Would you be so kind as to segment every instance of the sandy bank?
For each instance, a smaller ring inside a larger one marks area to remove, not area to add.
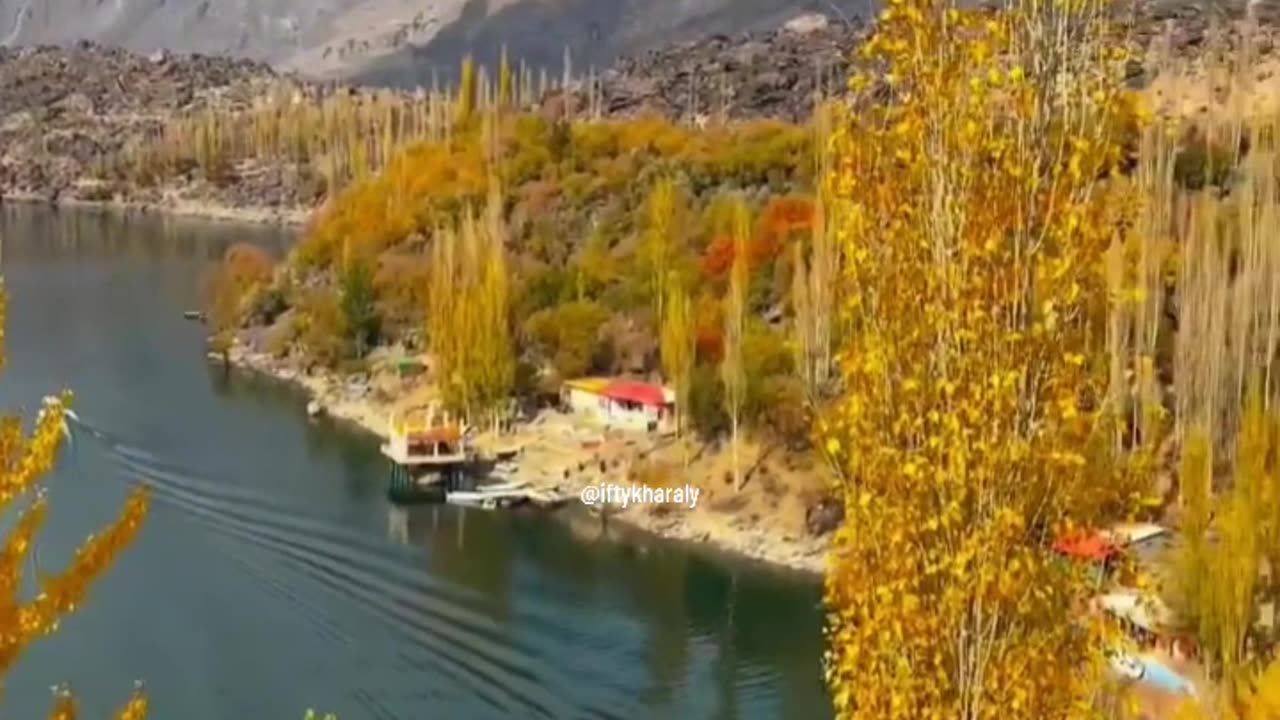
[[[70,197],[54,199],[32,193],[8,192],[0,196],[0,204],[9,203],[41,204],[62,208],[76,208],[128,212],[153,213],[215,221],[299,227],[305,223],[314,211],[307,208],[237,207],[204,201],[175,198],[156,203],[116,200],[93,201]]]
[[[812,576],[823,573],[830,536],[813,537],[803,528],[803,510],[783,513],[785,505],[759,488],[739,496],[710,475],[672,479],[672,486],[688,482],[703,489],[697,508],[634,505],[609,511],[607,523],[624,525],[663,538],[705,546],[713,552],[737,555]],[[628,470],[638,465],[675,452],[670,443],[654,445],[643,438],[605,440],[600,433],[575,425],[555,411],[547,411],[516,427],[501,443],[523,447],[518,478],[540,487],[578,495],[586,485],[605,483],[631,483]],[[347,421],[377,436],[385,438],[389,413],[423,402],[431,393],[423,385],[389,400],[372,391],[351,393],[342,379],[326,373],[305,374],[279,360],[238,345],[228,354],[232,365],[300,385],[332,418]],[[563,514],[582,524],[583,508],[574,502],[571,509]]]

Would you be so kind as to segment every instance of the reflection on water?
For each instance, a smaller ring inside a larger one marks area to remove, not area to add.
[[[69,259],[154,260],[175,259],[218,260],[230,244],[241,240],[258,244],[280,257],[290,241],[289,234],[277,228],[246,224],[218,223],[154,213],[122,212],[92,209],[55,211],[34,204],[8,204],[0,212],[5,215],[0,227],[0,236],[5,242],[5,253],[16,252],[26,259],[54,260],[61,261]]]
[[[10,366],[0,378],[0,406],[33,408],[43,395],[64,386],[74,388],[85,426],[50,484],[51,516],[40,549],[42,565],[58,567],[80,539],[109,520],[132,482],[151,484],[156,505],[138,543],[98,588],[87,608],[21,661],[0,702],[1,717],[42,717],[50,683],[69,680],[84,698],[84,715],[105,715],[141,677],[152,691],[156,718],[298,718],[307,706],[332,710],[345,720],[397,718],[819,718],[831,716],[820,678],[819,590],[816,585],[747,565],[692,554],[679,545],[652,540],[640,544],[616,542],[591,521],[561,522],[536,513],[482,511],[448,506],[393,508],[385,499],[386,469],[371,438],[352,434],[332,421],[306,422],[302,396],[288,385],[213,368],[202,358],[200,324],[183,321],[180,313],[198,300],[200,277],[231,241],[260,242],[281,253],[290,239],[278,231],[166,219],[0,207],[5,285],[11,293]]]
[[[393,542],[401,544],[408,544],[409,540],[409,536],[408,513],[406,509],[395,505],[389,505],[388,512],[388,537]]]

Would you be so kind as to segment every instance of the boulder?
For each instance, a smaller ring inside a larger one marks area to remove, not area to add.
[[[844,508],[841,502],[835,498],[825,498],[807,509],[805,519],[806,527],[810,535],[814,537],[820,537],[834,531],[844,519]]]
[[[790,20],[782,27],[785,31],[793,33],[804,34],[816,32],[827,29],[829,25],[829,21],[827,17],[820,13],[806,13]]]

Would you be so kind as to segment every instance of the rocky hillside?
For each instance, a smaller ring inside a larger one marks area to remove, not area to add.
[[[183,178],[180,187],[124,187],[118,167],[134,149],[162,132],[166,119],[212,107],[230,116],[270,91],[278,95],[282,85],[308,97],[351,91],[347,86],[315,83],[280,73],[257,61],[154,52],[148,56],[83,42],[69,48],[0,49],[0,194],[64,199],[105,200],[118,197],[147,204],[191,200],[235,207],[306,208],[316,199],[308,167],[235,167],[231,181],[207,182],[196,171]],[[588,99],[586,76],[597,79],[602,115],[615,117],[655,113],[686,120],[723,111],[734,117],[802,118],[810,109],[815,88],[834,86],[845,71],[843,57],[862,37],[861,26],[829,21],[822,15],[804,15],[773,31],[735,36],[718,35],[626,58],[599,75],[579,76],[567,98],[582,111]],[[566,97],[554,91],[537,102],[546,110],[566,105]]]
[[[121,172],[131,152],[159,134],[171,117],[211,108],[227,119],[270,92],[300,99],[356,93],[350,86],[306,81],[251,60],[154,52],[147,55],[81,42],[68,48],[0,49],[0,194],[95,200],[122,198],[147,204],[193,202],[226,207],[256,207],[270,213],[287,211],[296,217],[313,205],[324,189],[309,163],[254,162],[245,158],[215,178],[204,178],[198,169],[178,167],[177,185],[135,186],[136,173]],[[715,34],[622,58],[602,72],[579,72],[567,90],[553,91],[533,101],[545,113],[627,117],[655,112],[693,125],[711,117],[801,119],[811,111],[815,94],[837,92],[848,72],[847,57],[867,33],[866,25],[819,14],[802,14],[768,31],[733,35]],[[1167,34],[1177,54],[1196,53],[1203,45],[1214,13],[1182,0],[1155,0],[1141,6],[1135,36],[1143,45]],[[1276,23],[1275,3],[1270,0],[1254,8],[1270,28]],[[1265,54],[1272,50],[1269,32],[1255,46]],[[1135,67],[1134,80],[1149,81],[1151,73]],[[1173,88],[1169,92],[1187,98],[1189,90]]]
[[[712,33],[734,33],[773,27],[802,12],[817,10],[854,15],[867,9],[865,0],[431,0],[163,0],[0,0],[0,45],[63,44],[86,39],[149,53],[160,47],[175,51],[244,56],[312,75],[412,85],[429,81],[433,69],[450,74],[467,51],[493,61],[502,45],[533,65],[559,72],[566,47],[578,66],[605,67],[617,57]]]
[[[110,182],[114,165],[127,159],[130,148],[161,132],[167,119],[178,113],[211,108],[232,112],[247,107],[267,89],[293,86],[302,92],[307,86],[254,61],[198,56],[174,56],[162,51],[145,56],[82,42],[70,49],[50,48],[0,49],[0,195],[93,200],[111,199],[116,190]],[[239,206],[252,200],[266,206],[293,206],[299,201],[289,182],[263,174],[235,187],[196,193],[213,201]],[[147,194],[128,193],[130,201],[158,202],[159,189]]]
[[[718,34],[619,60],[595,79],[601,112],[609,117],[655,113],[685,119],[722,115],[730,118],[767,117],[801,120],[812,112],[816,95],[838,93],[848,75],[850,51],[864,39],[868,26],[858,22],[834,21],[823,14],[805,14],[792,19],[781,27],[765,32],[732,36]],[[577,83],[566,99],[557,95],[549,101],[568,102],[580,111],[592,103],[591,79]]]
[[[868,0],[430,0],[110,0],[0,0],[0,45],[70,44],[83,38],[148,54],[157,49],[246,57],[311,76],[399,86],[429,85],[433,74],[453,77],[460,57],[468,53],[494,64],[502,46],[532,65],[560,74],[566,49],[576,70],[608,67],[619,58],[719,34],[730,35],[772,29],[798,15],[812,11],[851,21],[865,20],[881,3]],[[1185,20],[1240,12],[1247,0],[1137,0],[1155,8],[1147,17],[1177,15]],[[1268,11],[1276,0],[1249,3]]]

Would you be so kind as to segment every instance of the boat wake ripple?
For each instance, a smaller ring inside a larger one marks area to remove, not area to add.
[[[527,717],[556,718],[574,714],[569,688],[582,688],[583,676],[568,677],[511,642],[506,627],[482,611],[487,599],[476,593],[445,583],[389,555],[392,544],[309,516],[269,493],[199,478],[80,419],[74,423],[104,444],[108,458],[125,474],[149,486],[156,502],[186,514],[217,535],[263,550],[282,560],[330,594],[355,602],[412,647],[400,651],[401,659],[449,681],[499,712]],[[296,608],[324,638],[350,649],[354,639],[293,587],[244,552],[227,553],[259,586]],[[640,709],[615,677],[588,680],[596,691],[605,690],[611,696],[591,702],[593,717],[632,717]],[[552,654],[570,658],[580,652],[560,638],[538,633],[539,655],[548,655],[546,645],[560,645]],[[385,706],[368,708],[376,717],[395,717]],[[364,706],[374,701],[367,691],[362,691]],[[555,623],[537,623],[550,631]]]

